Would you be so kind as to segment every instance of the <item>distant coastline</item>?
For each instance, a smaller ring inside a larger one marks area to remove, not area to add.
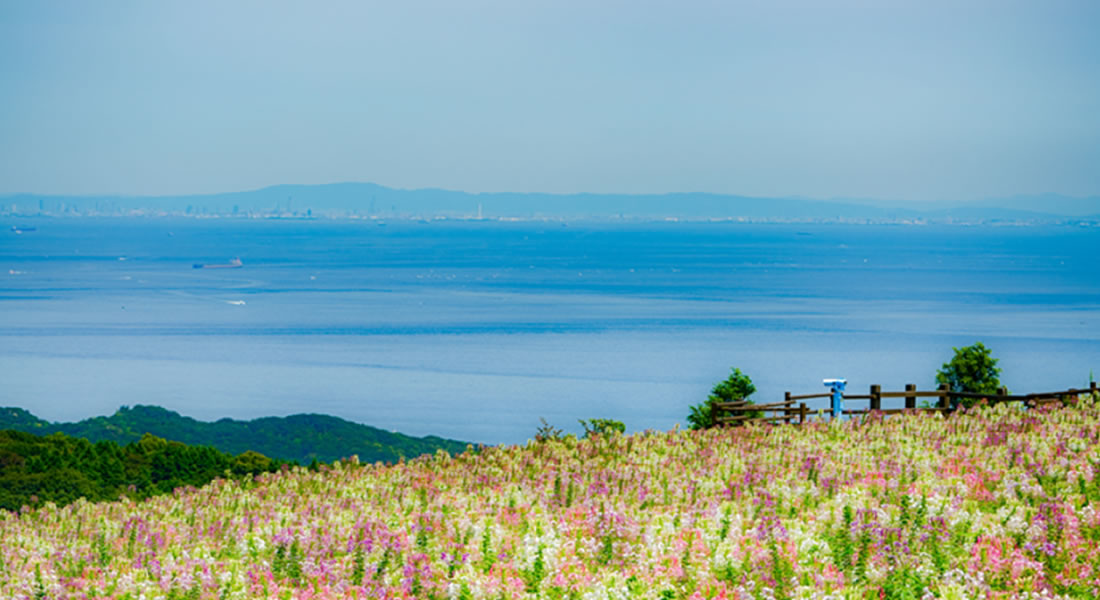
[[[970,203],[905,205],[872,199],[836,199],[822,200],[782,197],[755,197],[710,193],[606,194],[476,193],[434,189],[404,190],[368,183],[340,183],[316,185],[280,185],[251,191],[171,196],[71,195],[13,194],[0,196],[0,217],[16,219],[40,217],[123,217],[220,219],[345,220],[383,225],[389,222],[565,222],[649,223],[653,222],[732,223],[825,223],[918,225],[935,224],[1024,226],[1054,224],[1091,227],[1100,226],[1100,197],[1077,198],[1050,194],[984,200]]]
[[[244,215],[220,214],[185,214],[162,211],[134,211],[124,214],[99,213],[25,214],[0,212],[0,217],[51,219],[187,219],[197,221],[289,221],[308,222],[313,221],[359,223],[383,227],[389,224],[420,224],[469,223],[503,224],[522,223],[578,224],[753,224],[768,225],[791,224],[821,225],[912,226],[916,227],[940,225],[964,227],[1023,227],[1056,226],[1087,228],[1100,228],[1100,217],[1057,217],[1022,219],[984,218],[957,218],[947,217],[919,219],[857,218],[853,217],[819,218],[747,217],[577,217],[532,216],[528,217],[472,218],[448,216],[418,217],[406,216],[382,218],[353,215],[326,215],[304,216],[295,214],[255,213]]]

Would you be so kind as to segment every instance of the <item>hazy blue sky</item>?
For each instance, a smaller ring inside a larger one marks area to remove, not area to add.
[[[282,183],[369,181],[397,187],[442,187],[469,191],[622,192],[706,191],[739,194],[939,200],[1044,192],[1100,195],[1100,2],[1052,0],[657,2],[640,0],[301,2],[254,1],[20,2],[0,3],[0,192],[160,194],[231,191]]]

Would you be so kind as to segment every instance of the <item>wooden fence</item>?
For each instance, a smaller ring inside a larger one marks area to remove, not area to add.
[[[860,415],[875,412],[882,414],[894,414],[916,411],[953,412],[965,398],[992,404],[1007,402],[1022,402],[1029,408],[1053,402],[1069,402],[1084,394],[1098,394],[1097,382],[1091,382],[1088,389],[1070,389],[1053,392],[1018,395],[1009,394],[1006,388],[1001,388],[997,394],[986,394],[950,391],[946,385],[941,385],[938,390],[919,391],[914,384],[907,384],[904,391],[892,392],[883,392],[880,385],[871,385],[868,394],[843,394],[843,401],[868,401],[868,409],[842,409],[842,415]],[[832,398],[832,392],[796,395],[786,391],[784,401],[766,404],[753,404],[747,401],[724,402],[715,404],[720,414],[716,420],[719,425],[731,425],[755,422],[797,424],[805,423],[810,416],[818,414],[819,410],[810,410],[805,403],[806,400]],[[883,398],[890,399],[904,399],[904,408],[882,409]],[[931,406],[917,406],[918,399],[935,399]],[[833,412],[829,409],[822,412],[831,418]]]

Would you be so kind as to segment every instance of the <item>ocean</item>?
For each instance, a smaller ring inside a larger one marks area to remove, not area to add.
[[[431,434],[482,443],[521,443],[532,437],[542,418],[567,431],[580,432],[578,419],[611,418],[625,422],[629,431],[682,427],[689,409],[735,366],[753,377],[758,402],[782,400],[782,394],[823,392],[822,378],[844,377],[855,394],[877,383],[887,390],[934,387],[934,374],[956,347],[982,340],[1000,360],[1003,384],[1020,393],[1087,385],[1092,370],[1100,370],[1100,228],[709,223],[401,222],[204,219],[9,219],[0,233],[0,405],[24,407],[44,419],[68,421],[112,413],[121,405],[156,404],[202,420],[315,412],[415,435]],[[244,266],[237,269],[193,269],[192,264],[225,264],[237,256]]]

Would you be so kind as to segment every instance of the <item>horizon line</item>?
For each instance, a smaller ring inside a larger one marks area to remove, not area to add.
[[[655,197],[668,196],[704,196],[725,197],[754,200],[797,200],[815,202],[884,203],[909,206],[928,204],[943,205],[952,203],[961,205],[1003,200],[1029,199],[1051,197],[1072,200],[1100,200],[1100,191],[1087,195],[1074,195],[1051,191],[1035,192],[1021,192],[1010,195],[1000,195],[955,199],[934,198],[918,200],[906,200],[882,197],[832,195],[828,196],[784,195],[756,195],[731,192],[720,192],[697,190],[689,191],[637,192],[598,191],[551,192],[541,191],[474,191],[436,186],[414,187],[391,186],[371,181],[342,180],[322,183],[278,183],[252,188],[206,192],[137,194],[110,192],[60,193],[26,191],[0,193],[0,199],[21,196],[83,198],[112,198],[145,199],[197,197],[255,193],[282,187],[330,187],[348,185],[365,185],[403,192],[439,192],[465,194],[475,196],[496,196],[503,195],[560,197],[581,196]]]

